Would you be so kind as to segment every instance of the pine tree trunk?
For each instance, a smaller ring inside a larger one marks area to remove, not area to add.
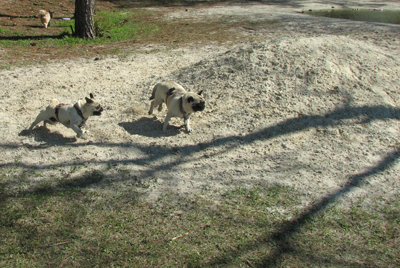
[[[75,36],[80,38],[87,39],[94,39],[96,36],[94,25],[94,14],[95,0],[75,0]]]

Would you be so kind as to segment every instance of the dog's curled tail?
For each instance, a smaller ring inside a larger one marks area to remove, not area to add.
[[[151,97],[150,96],[149,100],[153,100],[155,98],[155,94],[157,89],[157,86],[158,85],[154,86]]]
[[[59,101],[55,99],[51,99],[53,100],[50,100],[50,106],[53,107],[57,106],[59,103]]]
[[[174,87],[172,88],[170,88],[166,94],[168,96],[173,94],[173,91],[177,88]]]

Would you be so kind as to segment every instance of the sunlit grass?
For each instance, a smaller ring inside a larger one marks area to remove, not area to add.
[[[85,44],[98,44],[134,40],[160,31],[160,29],[155,23],[145,20],[152,12],[121,12],[98,12],[95,17],[95,22],[96,38],[91,40],[86,40],[78,38],[73,35],[75,20],[53,20],[51,27],[60,29],[59,34],[52,36],[42,34],[32,35],[28,32],[18,31],[11,31],[4,28],[0,28],[0,35],[4,37],[0,41],[0,46],[8,47],[13,46],[29,47],[34,42],[37,47],[71,46]]]

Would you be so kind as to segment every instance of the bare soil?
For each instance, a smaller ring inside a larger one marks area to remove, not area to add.
[[[135,187],[151,201],[166,193],[209,195],[214,198],[222,191],[237,187],[252,187],[278,184],[289,186],[304,197],[305,206],[313,200],[328,196],[350,202],[356,198],[368,197],[365,203],[383,201],[386,197],[399,195],[400,81],[400,27],[395,25],[359,22],[304,16],[299,11],[332,6],[327,0],[322,4],[311,1],[276,1],[264,3],[225,5],[192,9],[177,7],[166,8],[166,18],[177,17],[203,21],[212,16],[227,16],[233,20],[245,20],[254,22],[275,21],[276,29],[238,28],[244,35],[256,36],[259,41],[254,43],[240,42],[221,45],[210,44],[195,48],[182,47],[174,49],[148,44],[141,47],[135,53],[122,58],[117,55],[99,59],[83,58],[45,61],[34,66],[20,67],[0,71],[0,125],[2,166],[9,169],[10,177],[26,171],[30,174],[24,182],[16,180],[7,186],[9,191],[33,189],[38,184],[46,182],[57,187],[59,179],[74,180],[89,171],[101,172],[104,176],[102,182],[84,186],[91,190],[122,195],[126,189]],[[153,116],[147,114],[152,87],[158,82],[169,79],[175,81],[192,91],[205,90],[206,110],[192,117],[193,134],[185,132],[182,119],[173,119],[167,133],[161,132],[166,110]],[[30,136],[25,132],[40,110],[53,98],[65,103],[73,103],[89,94],[93,93],[106,109],[102,116],[89,118],[86,128],[88,140],[77,139],[75,133],[61,125],[36,128]],[[367,8],[396,8],[396,2],[357,1],[358,5]],[[337,9],[349,1],[334,1]]]

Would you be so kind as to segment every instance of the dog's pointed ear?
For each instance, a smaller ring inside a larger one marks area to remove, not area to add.
[[[86,102],[90,104],[91,103],[93,103],[93,100],[86,97],[85,98]]]
[[[174,87],[172,88],[170,88],[166,94],[168,97],[168,95],[172,95],[173,91],[177,88]]]
[[[90,98],[93,99],[94,99],[94,97],[92,93],[90,93]]]
[[[201,95],[203,91],[203,90],[202,90],[197,93],[199,95]]]

